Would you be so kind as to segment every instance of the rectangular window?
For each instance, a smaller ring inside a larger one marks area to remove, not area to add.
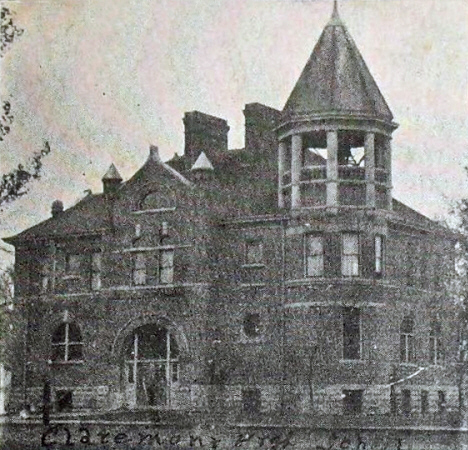
[[[306,273],[306,277],[324,276],[324,251],[323,237],[316,235],[305,235],[305,251]]]
[[[41,272],[41,290],[43,293],[49,291],[50,287],[50,282],[49,265],[47,262],[43,262],[45,263],[42,263]]]
[[[345,414],[359,414],[362,412],[363,394],[363,390],[343,390],[343,405]]]
[[[405,389],[401,391],[401,411],[403,415],[409,416],[411,413],[411,391],[406,389]]]
[[[143,253],[137,253],[134,255],[133,268],[133,272],[132,276],[134,285],[142,285],[146,284],[146,255]]]
[[[428,412],[428,391],[424,390],[422,390],[421,393],[421,415],[426,415]]]
[[[159,282],[162,284],[169,284],[173,283],[173,279],[174,265],[173,267],[174,251],[171,249],[160,250],[159,269]]]
[[[68,390],[58,390],[56,393],[56,408],[58,412],[67,412],[72,411],[73,407],[73,396],[72,391]]]
[[[246,246],[245,263],[248,265],[263,264],[263,242],[256,240],[258,241],[247,241]]]
[[[383,275],[384,269],[384,240],[383,236],[379,235],[375,236],[375,274],[379,276]]]
[[[246,389],[242,390],[242,395],[243,409],[245,413],[250,414],[258,414],[261,410],[261,394],[260,390],[256,388]]]
[[[430,331],[429,342],[429,359],[430,363],[435,365],[443,363],[442,343],[441,334],[441,326],[439,322],[433,323]]]
[[[80,273],[81,259],[81,255],[75,254],[67,254],[66,257],[66,263],[65,268],[66,274],[71,275],[77,275]]]
[[[99,290],[101,287],[101,253],[95,253],[91,255],[91,289],[94,290]]]
[[[352,276],[359,276],[359,239],[358,234],[352,233],[346,233],[342,235],[342,275],[351,277]]]
[[[359,360],[361,356],[361,318],[360,311],[358,308],[344,307],[343,312],[343,359],[348,360]]]
[[[438,391],[438,413],[441,414],[445,413],[446,411],[446,396],[445,391]]]

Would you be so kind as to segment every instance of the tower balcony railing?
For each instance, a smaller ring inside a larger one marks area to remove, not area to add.
[[[304,166],[301,171],[301,181],[318,180],[327,178],[326,167],[325,165],[317,165],[313,166]]]
[[[385,169],[377,168],[375,170],[375,181],[379,183],[387,183],[388,179],[386,170]]]
[[[340,165],[338,168],[338,175],[339,179],[350,180],[364,180],[365,178],[365,168],[363,167],[356,166]]]

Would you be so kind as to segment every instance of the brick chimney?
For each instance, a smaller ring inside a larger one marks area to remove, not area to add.
[[[258,153],[269,152],[276,153],[278,144],[275,129],[279,123],[281,112],[275,109],[259,103],[250,103],[245,105],[244,113],[245,121],[245,150]]]
[[[183,120],[185,128],[185,155],[188,159],[190,164],[193,165],[203,151],[209,159],[213,160],[216,154],[220,152],[227,151],[228,147],[228,135],[229,127],[226,120],[197,111],[186,112]]]

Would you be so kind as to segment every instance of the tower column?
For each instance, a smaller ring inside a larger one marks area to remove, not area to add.
[[[327,180],[326,201],[326,205],[330,207],[338,207],[338,132],[335,130],[327,132]]]
[[[391,139],[389,138],[384,140],[384,155],[385,167],[387,179],[387,187],[386,191],[387,199],[387,206],[388,210],[392,210],[392,154]]]
[[[365,138],[364,146],[365,154],[365,169],[366,191],[366,206],[371,208],[375,208],[376,204],[375,181],[375,133],[366,133]]]
[[[279,208],[284,208],[285,205],[283,189],[283,181],[285,170],[286,162],[286,158],[287,144],[284,140],[279,142],[278,149],[278,204]]]
[[[291,155],[291,208],[298,208],[301,206],[300,191],[300,183],[302,152],[303,139],[301,134],[295,134],[292,136]]]

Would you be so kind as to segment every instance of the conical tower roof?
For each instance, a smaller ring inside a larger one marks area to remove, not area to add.
[[[345,114],[363,116],[391,121],[393,116],[387,104],[354,42],[340,18],[335,1],[334,10],[331,18],[322,33],[282,112],[289,114],[311,114],[316,115]]]

